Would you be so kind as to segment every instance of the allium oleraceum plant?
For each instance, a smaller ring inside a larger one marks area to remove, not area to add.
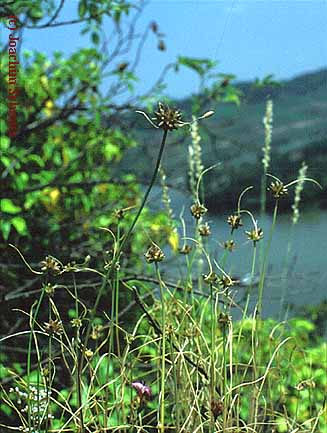
[[[152,177],[139,207],[124,234],[120,224],[130,208],[113,210],[116,226],[103,229],[112,246],[110,253],[105,252],[102,269],[92,269],[90,255],[81,263],[64,263],[49,254],[41,262],[39,270],[32,268],[19,250],[14,247],[34,277],[40,279],[40,297],[26,313],[30,327],[3,338],[3,343],[27,336],[27,361],[23,374],[5,368],[7,382],[2,382],[3,400],[10,413],[10,425],[0,424],[0,428],[31,433],[98,433],[111,432],[134,433],[246,433],[327,433],[327,427],[324,416],[327,381],[324,359],[327,344],[313,337],[314,325],[302,319],[279,323],[262,319],[262,303],[270,243],[276,221],[279,200],[296,184],[296,202],[307,179],[304,167],[296,181],[283,182],[274,175],[268,190],[275,205],[272,226],[263,231],[255,217],[242,203],[251,187],[245,188],[238,199],[236,208],[231,210],[225,223],[233,239],[220,239],[213,226],[202,220],[208,212],[203,194],[199,199],[199,187],[202,177],[209,169],[196,174],[191,207],[192,222],[187,227],[181,212],[182,246],[171,250],[155,238],[150,240],[147,252],[128,252],[138,255],[140,264],[134,269],[126,269],[124,257],[132,233],[146,204],[158,174],[168,133],[185,126],[192,126],[193,139],[199,145],[200,123],[184,122],[180,111],[159,102],[153,117],[140,112],[155,129],[162,129],[163,135]],[[239,276],[249,270],[227,268],[226,259],[240,245],[247,256],[252,255],[249,290],[240,298],[243,293]],[[82,286],[77,281],[78,276],[92,274],[96,279],[91,288],[97,294],[93,305],[83,298]],[[161,177],[165,207],[168,217],[173,219],[165,173],[162,168]],[[128,292],[134,295],[134,301],[121,312],[118,300]],[[166,276],[174,260],[178,261],[176,282]],[[133,327],[125,322],[124,313],[132,308],[136,318]],[[67,316],[61,300],[62,293],[66,293],[72,304]],[[223,249],[221,258],[207,240],[209,236]],[[263,247],[263,261],[258,264],[256,259],[258,241]],[[249,295],[258,289],[257,302],[252,312]],[[214,113],[210,111],[196,120],[205,119]],[[170,226],[178,234],[175,220]],[[101,298],[106,298],[108,304],[100,304]],[[101,305],[108,305],[104,312]]]

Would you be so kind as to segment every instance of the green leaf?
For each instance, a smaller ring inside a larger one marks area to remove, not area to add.
[[[7,136],[4,135],[0,137],[0,147],[2,151],[7,150],[9,148],[10,140]]]
[[[20,207],[15,205],[11,199],[5,198],[6,199],[1,199],[0,204],[0,208],[2,213],[3,212],[11,214],[16,214],[20,212],[21,210],[21,208]]]
[[[178,63],[187,67],[193,70],[199,74],[201,76],[202,76],[216,65],[216,63],[208,59],[199,59],[183,56],[179,56],[178,59]]]
[[[81,0],[79,3],[78,8],[78,13],[80,18],[83,18],[85,16],[87,9],[87,5],[85,0]]]
[[[4,239],[7,240],[8,240],[10,232],[11,226],[11,225],[10,221],[2,221],[1,224],[1,231]]]
[[[99,34],[96,32],[92,32],[91,37],[92,42],[97,45],[99,43],[100,39]]]
[[[21,235],[26,235],[27,233],[27,227],[26,222],[24,218],[19,216],[17,216],[11,219],[11,223],[15,228],[17,232]]]

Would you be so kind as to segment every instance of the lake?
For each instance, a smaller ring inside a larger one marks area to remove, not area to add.
[[[282,319],[287,315],[292,315],[299,307],[317,304],[327,298],[327,256],[326,252],[327,230],[327,213],[320,210],[300,211],[299,223],[292,227],[291,214],[284,214],[278,215],[269,252],[267,275],[265,282],[263,302],[263,316]],[[224,270],[233,277],[242,280],[244,284],[235,288],[235,300],[241,300],[249,289],[249,278],[251,270],[253,251],[253,243],[247,240],[244,231],[252,228],[250,217],[244,216],[244,226],[234,232],[233,237],[236,243],[236,249],[226,255],[224,250],[219,244],[231,238],[230,227],[227,223],[228,212],[224,215],[217,215],[207,214],[205,220],[210,223],[212,235],[208,239],[207,249],[211,250],[211,255],[221,264],[225,254],[225,263]],[[182,193],[175,191],[171,196],[173,208],[177,219],[184,206],[184,217],[187,229],[187,236],[194,237],[194,220],[189,211],[191,203]],[[258,250],[256,276],[260,274],[260,258],[259,250],[266,247],[273,216],[267,215],[262,218],[257,214],[258,226],[264,230],[264,239],[258,243]],[[185,270],[181,263],[184,259],[181,255],[178,259],[173,260],[166,272],[172,278],[178,276]],[[161,199],[160,190],[156,188],[152,196],[152,209],[159,209]],[[255,305],[258,295],[257,285],[251,289],[250,298],[250,308]],[[208,273],[208,267],[204,261],[203,273]],[[284,308],[281,310],[281,303],[284,295]],[[287,306],[292,308],[288,311]]]

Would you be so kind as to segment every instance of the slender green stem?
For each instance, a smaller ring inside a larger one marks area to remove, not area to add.
[[[175,360],[174,355],[174,348],[172,343],[172,339],[170,339],[170,354],[172,362],[173,371],[174,383],[174,390],[175,406],[176,422],[176,426],[178,433],[180,430],[180,411],[179,406],[180,402],[178,388],[178,382],[177,369]]]
[[[227,400],[227,341],[226,328],[227,324],[224,324],[223,327],[222,331],[223,335],[223,387],[224,403],[223,423],[223,427],[225,430],[227,421],[228,405],[229,407]]]
[[[84,430],[84,425],[82,405],[82,392],[81,385],[82,387],[81,378],[81,374],[79,367],[79,363],[81,362],[79,349],[80,345],[80,330],[78,325],[76,328],[75,342],[76,356],[76,364],[77,362],[76,371],[76,383],[77,399],[77,403],[79,410],[79,414],[81,429],[82,433]],[[78,297],[77,286],[75,276],[73,272],[73,284],[74,288],[75,306],[75,315],[76,319],[79,319],[79,312]]]
[[[112,263],[105,276],[102,284],[99,290],[93,307],[91,311],[91,316],[86,330],[84,343],[84,347],[86,347],[90,336],[92,323],[94,318],[101,298],[108,282],[112,276],[113,272],[115,272],[117,263],[118,263],[120,255],[125,245],[129,239],[138,220],[145,206],[148,197],[151,191],[156,179],[159,169],[166,141],[168,130],[164,130],[164,131],[157,159],[155,168],[149,185],[143,198],[142,202],[138,211],[132,223],[122,241],[119,248],[116,253],[112,261]],[[84,357],[82,357],[82,361],[80,364],[80,374],[83,368],[83,363]]]
[[[31,411],[30,394],[31,394],[30,389],[30,385],[31,363],[31,359],[32,343],[33,337],[34,327],[44,296],[45,292],[44,288],[43,288],[39,299],[36,306],[35,313],[33,316],[33,309],[35,304],[33,304],[31,308],[30,319],[30,324],[31,332],[29,336],[28,352],[27,357],[27,389],[28,397],[27,401],[28,411],[28,426],[31,431],[32,429]]]
[[[160,273],[159,268],[156,262],[155,263],[157,278],[159,282],[161,301],[162,326],[162,338],[161,361],[161,388],[160,411],[160,427],[159,429],[161,433],[164,433],[165,429],[165,379],[166,381],[165,374],[165,368],[166,346],[166,314],[164,293],[163,288],[163,284]]]
[[[215,305],[213,293],[213,286],[214,285],[210,284],[210,296],[211,316],[210,315],[211,322],[211,357],[210,355],[211,360],[210,364],[210,399],[212,403],[214,401],[215,385],[215,334],[216,330],[215,309]],[[210,412],[211,428],[212,432],[214,431],[214,427],[215,423],[213,411]]]

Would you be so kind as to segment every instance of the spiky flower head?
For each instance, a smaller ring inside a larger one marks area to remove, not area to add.
[[[206,237],[210,236],[211,233],[210,226],[206,221],[206,223],[202,224],[198,227],[198,231],[201,237]]]
[[[234,214],[236,215],[230,215],[227,219],[228,224],[231,226],[231,234],[232,234],[234,230],[239,228],[239,227],[243,226],[243,223],[240,215]]]
[[[191,252],[192,248],[190,245],[184,244],[186,245],[184,245],[180,248],[178,252],[181,254],[187,255],[188,254]]]
[[[224,406],[222,402],[223,401],[212,399],[210,403],[210,405],[211,411],[215,420],[216,420],[218,416],[220,416],[223,412]]]
[[[209,284],[213,284],[217,283],[217,282],[219,278],[217,274],[214,272],[212,271],[208,274],[203,274],[203,279],[205,283]]]
[[[232,240],[229,240],[225,241],[223,245],[224,249],[229,250],[227,251],[232,252],[236,247],[235,241],[231,239]]]
[[[255,246],[257,242],[261,240],[263,237],[264,236],[263,231],[261,228],[256,227],[250,231],[247,231],[245,232],[249,240],[253,241],[254,246]]]
[[[182,115],[179,109],[171,108],[168,105],[158,101],[157,111],[154,112],[154,117],[150,118],[145,112],[138,110],[135,112],[142,114],[148,121],[153,127],[162,129],[165,131],[171,131],[187,125],[191,125],[192,122],[186,122],[182,121]],[[213,111],[209,111],[197,119],[198,120],[207,118],[213,115],[214,113]]]
[[[43,285],[43,289],[45,292],[49,297],[53,297],[55,293],[55,291],[56,285],[50,284],[52,283],[48,283]]]
[[[50,319],[49,322],[45,322],[44,324],[44,328],[45,332],[52,336],[53,335],[61,335],[63,332],[63,328],[62,323],[59,319],[55,319],[55,320]]]
[[[72,326],[72,327],[76,328],[80,328],[82,325],[82,320],[79,318],[75,318],[70,321],[70,322]]]
[[[220,277],[219,277],[218,281],[219,285],[222,289],[225,289],[230,287],[234,285],[234,281],[232,279],[229,275],[224,275]]]
[[[41,270],[45,272],[48,271],[50,271],[55,274],[59,274],[62,270],[63,267],[60,261],[57,259],[49,255],[45,257],[45,259],[40,263],[41,267]]]
[[[163,252],[159,246],[154,243],[148,248],[148,249],[144,256],[145,256],[147,262],[150,263],[154,262],[158,262],[162,261],[165,257],[165,256]]]
[[[199,220],[201,217],[207,213],[207,208],[203,205],[199,203],[196,203],[192,205],[190,209],[191,213],[195,219]]]
[[[288,190],[286,186],[281,181],[277,180],[272,182],[271,183],[268,189],[269,190],[272,192],[274,198],[278,199],[288,194]]]
[[[156,125],[160,128],[167,130],[172,130],[177,129],[181,126],[183,126],[183,123],[181,119],[182,115],[180,111],[174,108],[171,108],[167,105],[160,102],[159,101],[157,110],[154,114],[155,116],[153,119]]]
[[[227,324],[231,322],[232,318],[231,316],[223,312],[222,311],[219,315],[218,319],[218,323],[222,325],[222,326],[226,326]]]

